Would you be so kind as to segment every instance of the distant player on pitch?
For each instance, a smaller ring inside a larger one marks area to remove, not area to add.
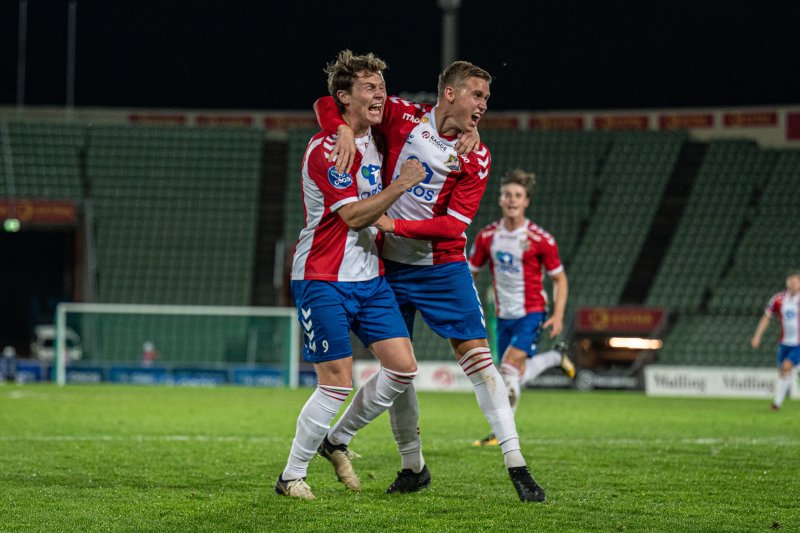
[[[383,61],[371,54],[357,56],[345,50],[327,68],[329,89],[344,120],[355,134],[357,150],[353,166],[340,173],[327,159],[336,139],[322,131],[311,138],[304,156],[301,180],[306,225],[300,234],[293,261],[292,288],[304,337],[304,360],[314,363],[319,384],[301,411],[287,464],[274,486],[278,494],[310,500],[316,498],[305,481],[308,464],[318,450],[333,463],[342,482],[351,490],[360,491],[360,483],[342,446],[321,447],[333,420],[352,390],[352,351],[349,334],[350,329],[376,355],[383,367],[372,382],[372,395],[361,395],[355,429],[362,427],[379,415],[412,383],[417,369],[407,330],[393,293],[382,274],[383,269],[375,240],[378,230],[371,226],[407,189],[420,183],[426,175],[419,161],[404,161],[394,182],[382,189],[380,177],[382,157],[371,128],[381,121],[386,94],[382,71],[387,67]]]
[[[476,281],[481,268],[488,262],[492,273],[497,317],[497,346],[502,358],[500,371],[506,385],[512,410],[516,411],[522,388],[546,369],[558,366],[572,379],[575,375],[575,369],[564,347],[539,354],[538,348],[541,331],[549,329],[551,339],[562,333],[568,290],[568,280],[559,257],[558,248],[554,237],[539,226],[525,217],[535,183],[535,175],[515,168],[501,182],[499,205],[503,215],[501,219],[483,228],[478,234],[470,252],[469,265]],[[553,281],[554,304],[552,316],[546,317],[547,295],[543,288],[543,270]],[[498,445],[498,440],[493,433],[484,439],[475,442],[476,445]]]
[[[752,348],[760,347],[763,335],[769,326],[771,317],[777,314],[779,318],[781,330],[777,356],[777,363],[779,370],[779,377],[771,410],[779,410],[788,394],[795,369],[800,362],[800,271],[793,271],[785,278],[786,290],[776,294],[771,298],[758,324],[751,341]]]

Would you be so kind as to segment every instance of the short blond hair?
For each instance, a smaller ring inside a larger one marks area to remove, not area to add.
[[[528,197],[531,197],[536,184],[536,175],[518,168],[511,170],[505,174],[501,181],[501,188],[509,184],[518,184],[524,188]]]
[[[442,98],[446,87],[458,87],[464,83],[469,78],[474,77],[482,79],[491,85],[492,76],[485,70],[467,61],[454,61],[440,73],[438,81],[438,98]]]
[[[324,71],[327,75],[327,83],[329,92],[334,99],[341,112],[345,111],[344,106],[337,96],[338,91],[343,90],[349,93],[352,89],[354,82],[362,72],[381,73],[388,68],[386,62],[372,53],[357,55],[348,49],[339,52],[335,60],[327,64]]]

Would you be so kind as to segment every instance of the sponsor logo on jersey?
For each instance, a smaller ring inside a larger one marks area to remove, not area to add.
[[[380,165],[367,165],[361,167],[360,173],[362,178],[368,181],[370,190],[361,190],[358,196],[362,199],[368,198],[382,191],[382,184],[380,176]],[[359,188],[363,188],[363,181]]]
[[[403,113],[402,118],[404,120],[406,120],[415,124],[421,124],[419,123],[425,124],[429,123],[429,118],[425,116],[421,117],[416,117],[409,113]]]
[[[430,131],[426,130],[420,134],[422,138],[432,144],[438,149],[443,152],[447,151],[447,147],[436,135],[432,135]]]
[[[429,184],[433,176],[433,172],[430,166],[425,162],[420,161],[426,173],[425,179],[419,184],[406,190],[406,193],[410,194],[419,199],[422,199],[426,201],[432,201],[435,196],[435,192],[432,188],[424,186]],[[419,160],[419,158],[415,156],[409,156],[407,160]],[[394,178],[397,179],[399,175]]]
[[[375,186],[379,182],[380,178],[380,166],[376,165],[361,166],[361,175],[369,181],[370,186]]]
[[[785,317],[788,319],[794,319],[797,315],[795,311],[791,309],[785,311]]]
[[[520,266],[515,263],[513,255],[511,253],[502,251],[497,251],[495,255],[495,269],[498,271],[508,273],[517,273],[521,271]]]
[[[350,174],[346,172],[340,173],[336,171],[334,166],[331,166],[328,172],[328,177],[329,181],[335,188],[340,189],[344,189],[348,187],[352,184],[352,178]]]
[[[453,154],[450,154],[448,158],[445,162],[445,166],[452,171],[460,171],[461,167],[459,159]]]

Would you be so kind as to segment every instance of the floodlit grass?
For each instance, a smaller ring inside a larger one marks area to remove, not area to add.
[[[311,392],[247,388],[199,388],[25,385],[0,387],[0,531],[449,531],[759,531],[800,529],[800,405],[789,401],[778,414],[768,411],[769,401],[649,398],[637,393],[525,391],[517,418],[524,451],[549,500],[543,504],[519,503],[503,465],[499,448],[473,448],[470,441],[489,432],[472,394],[420,393],[421,423],[425,455],[434,480],[430,489],[418,494],[384,495],[400,466],[385,414],[356,437],[351,447],[364,456],[354,462],[364,484],[361,494],[349,493],[337,482],[328,463],[317,457],[311,463],[308,480],[318,499],[310,503],[275,495],[272,485],[285,464],[298,412]]]

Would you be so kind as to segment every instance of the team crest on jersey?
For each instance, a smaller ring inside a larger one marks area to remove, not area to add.
[[[522,239],[520,239],[519,245],[521,250],[524,252],[528,250],[530,247],[530,241],[526,238]]]
[[[348,187],[352,184],[352,178],[350,174],[346,172],[340,173],[336,171],[334,166],[331,166],[328,172],[328,177],[329,181],[335,188],[340,189],[344,189]]]
[[[456,155],[451,154],[445,162],[445,166],[452,171],[460,171],[461,169],[460,161]]]

